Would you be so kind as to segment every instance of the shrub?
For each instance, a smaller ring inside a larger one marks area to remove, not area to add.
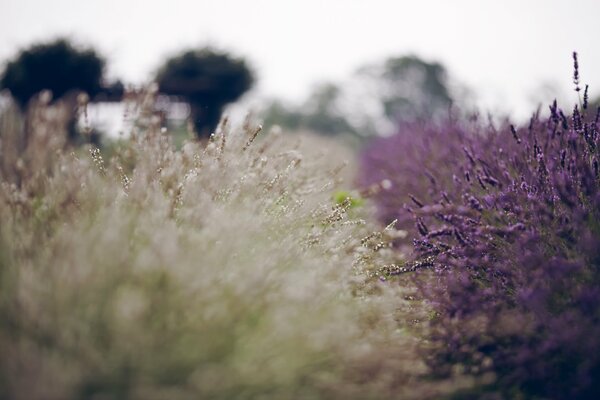
[[[418,205],[412,199],[419,203],[436,201],[442,191],[453,190],[453,178],[454,170],[445,167],[455,162],[457,153],[462,153],[463,139],[469,129],[476,130],[481,128],[475,124],[464,125],[458,120],[449,120],[442,124],[424,121],[404,123],[399,127],[397,134],[390,137],[381,137],[373,140],[360,155],[360,165],[358,180],[360,186],[366,189],[366,195],[375,197],[379,219],[387,223],[397,219],[399,226],[415,233],[413,216],[410,206]]]
[[[435,309],[430,337],[434,348],[430,363],[436,373],[447,374],[458,370],[485,377],[495,377],[495,383],[478,390],[495,391],[506,398],[598,398],[600,391],[600,264],[599,111],[587,109],[587,86],[582,101],[568,115],[553,102],[548,119],[535,114],[528,125],[516,128],[508,124],[499,126],[453,122],[436,129],[426,126],[376,142],[364,155],[364,183],[375,185],[374,195],[384,219],[414,220],[414,258],[429,267],[416,274],[421,294]],[[578,72],[576,64],[575,79],[578,88]],[[475,392],[464,397],[481,396]]]

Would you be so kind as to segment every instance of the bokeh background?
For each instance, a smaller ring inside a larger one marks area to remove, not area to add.
[[[327,88],[341,89],[339,93],[332,92],[335,112],[348,121],[360,135],[389,133],[392,125],[376,123],[369,128],[355,120],[365,121],[365,112],[374,120],[382,114],[374,90],[357,71],[383,64],[387,59],[414,56],[428,63],[438,63],[445,68],[453,103],[468,111],[477,110],[524,120],[541,104],[546,104],[554,98],[571,103],[577,94],[572,91],[572,51],[579,51],[582,80],[590,85],[592,99],[598,96],[599,78],[590,72],[600,69],[600,56],[594,38],[600,34],[597,18],[600,13],[600,3],[593,0],[559,1],[433,1],[365,1],[349,0],[313,1],[235,0],[213,1],[79,1],[2,0],[0,16],[0,61],[6,62],[32,43],[43,43],[58,38],[67,38],[80,45],[91,46],[106,59],[106,79],[136,85],[150,83],[166,59],[188,49],[200,49],[208,46],[244,59],[254,73],[256,83],[238,102],[239,114],[251,110],[267,113],[267,121],[286,124],[285,119],[272,117],[273,103],[286,109],[328,108],[318,101],[327,97]],[[113,132],[120,129],[113,124],[105,130]]]

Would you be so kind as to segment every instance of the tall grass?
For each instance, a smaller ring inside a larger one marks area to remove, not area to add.
[[[26,127],[28,143],[19,142],[24,128],[10,110],[1,118],[0,277],[0,399],[199,399],[428,398],[449,390],[448,384],[430,385],[421,379],[427,370],[415,349],[417,329],[426,329],[413,321],[426,319],[424,305],[411,300],[407,286],[382,284],[372,276],[381,266],[399,261],[398,256],[387,250],[387,238],[395,235],[393,227],[382,231],[368,221],[369,211],[348,200],[332,201],[333,192],[341,183],[338,162],[311,150],[306,144],[289,144],[290,137],[263,134],[251,122],[233,130],[225,120],[208,143],[189,142],[177,151],[148,108],[153,96],[147,94],[130,138],[117,145],[109,160],[95,148],[74,149],[67,147],[59,113],[42,103]]]

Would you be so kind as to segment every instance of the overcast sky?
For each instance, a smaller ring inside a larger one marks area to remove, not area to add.
[[[0,0],[0,61],[4,61],[32,42],[67,36],[74,38],[78,43],[95,45],[109,60],[109,74],[129,82],[145,82],[165,57],[190,46],[213,45],[247,58],[260,79],[255,93],[300,100],[317,81],[342,80],[363,64],[375,62],[388,57],[411,53],[444,63],[453,77],[474,90],[478,104],[522,116],[530,112],[535,102],[556,95],[570,101],[574,99],[571,82],[572,70],[571,52],[576,49],[580,54],[581,75],[584,83],[589,83],[593,94],[600,94],[600,0],[506,0],[498,1],[474,0],[423,0],[401,1],[367,0],[217,0],[213,1],[95,0]]]

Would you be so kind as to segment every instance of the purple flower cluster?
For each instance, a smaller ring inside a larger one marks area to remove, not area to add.
[[[528,124],[517,128],[505,122],[499,126],[474,120],[464,122],[452,120],[440,127],[422,123],[403,126],[397,135],[377,140],[363,153],[361,185],[373,188],[387,180],[386,189],[372,190],[384,223],[396,219],[413,233],[414,260],[434,259],[432,267],[417,274],[421,293],[435,308],[430,343],[435,344],[430,363],[436,373],[446,374],[457,369],[478,375],[495,376],[495,383],[484,389],[497,391],[505,397],[544,398],[600,398],[600,189],[599,182],[600,110],[588,110],[586,86],[583,103],[566,112],[553,103],[548,117],[533,116]],[[578,70],[573,78],[579,83]]]

